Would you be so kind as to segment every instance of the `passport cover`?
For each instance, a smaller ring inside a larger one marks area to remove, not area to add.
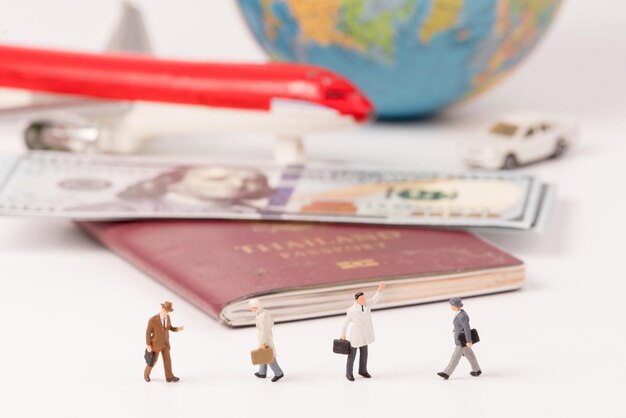
[[[311,305],[300,314],[290,312],[283,302],[281,312],[273,311],[276,322],[342,313],[353,303],[352,287],[364,286],[370,291],[380,279],[389,282],[385,294],[396,292],[392,297],[381,300],[380,307],[399,306],[449,297],[488,293],[519,288],[523,279],[523,262],[467,231],[425,229],[368,225],[311,223],[258,222],[215,220],[150,220],[121,222],[78,222],[83,229],[114,251],[212,316],[234,326],[253,324],[253,317],[245,305],[239,304],[240,315],[250,314],[248,319],[236,321],[224,314],[224,308],[252,297],[275,298],[284,294],[297,295],[304,301],[315,296],[330,298],[333,291],[341,289],[351,294],[337,299],[339,309],[327,300],[316,309]],[[410,291],[417,294],[412,296],[393,285],[394,280],[412,280],[421,286]],[[447,278],[434,288],[425,287],[425,282]],[[299,303],[292,303],[293,309],[297,310]]]

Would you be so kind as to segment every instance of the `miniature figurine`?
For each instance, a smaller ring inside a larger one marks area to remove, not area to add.
[[[564,118],[550,117],[531,114],[514,114],[505,116],[491,125],[489,132],[480,139],[464,143],[460,149],[463,159],[468,165],[490,169],[512,169],[522,165],[551,158],[557,158],[576,141],[578,133],[577,126]]]
[[[472,369],[469,375],[476,377],[480,376],[482,372],[472,349],[473,343],[471,329],[469,322],[469,315],[462,309],[463,305],[462,299],[458,297],[452,297],[449,301],[452,311],[456,312],[453,322],[454,329],[453,330],[454,340],[456,347],[452,355],[450,362],[444,371],[436,374],[446,380],[447,380],[454,371],[463,355],[468,360]],[[462,346],[459,337],[462,333],[465,336],[466,346]]]
[[[373,343],[375,339],[374,331],[371,316],[371,310],[381,298],[385,287],[385,282],[380,282],[377,291],[373,297],[370,304],[367,304],[365,296],[363,292],[359,292],[355,294],[355,302],[347,311],[347,315],[342,328],[340,339],[345,340],[348,327],[352,323],[350,339],[350,352],[347,359],[346,370],[346,378],[350,381],[354,381],[353,370],[357,349],[360,351],[359,364],[359,374],[366,378],[372,378],[367,370],[368,350],[368,345]]]
[[[173,374],[172,370],[170,352],[169,331],[177,332],[184,330],[183,326],[177,327],[173,327],[170,320],[169,313],[173,312],[172,302],[166,301],[161,304],[162,309],[158,314],[150,318],[148,324],[146,331],[146,343],[148,352],[154,352],[154,358],[152,366],[147,365],[144,372],[144,378],[146,382],[150,382],[150,375],[151,371],[158,359],[159,353],[161,353],[163,360],[165,374],[167,382],[178,382],[180,379]]]
[[[276,382],[285,376],[277,361],[277,354],[273,339],[272,328],[274,324],[273,318],[270,312],[264,309],[258,299],[251,299],[248,303],[251,311],[255,313],[255,322],[258,332],[258,337],[259,349],[270,348],[273,350],[274,357],[274,361],[269,365],[275,375],[271,380],[272,382]],[[261,364],[258,371],[254,375],[259,378],[266,378],[267,374],[267,364]]]

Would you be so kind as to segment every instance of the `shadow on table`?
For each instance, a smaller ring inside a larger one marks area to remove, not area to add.
[[[89,237],[84,233],[71,221],[65,220],[43,219],[21,219],[12,224],[10,230],[5,230],[3,235],[0,239],[0,251],[10,251],[14,253],[22,251],[31,253],[43,251],[65,251],[72,252],[84,250],[89,250],[100,246],[97,242]]]
[[[24,219],[17,221],[19,225],[13,224],[10,232],[6,230],[4,235],[0,240],[0,250],[23,251],[33,252],[54,250],[61,251],[73,251],[91,249],[100,246],[97,242],[86,235],[72,221],[44,219]],[[556,199],[544,233],[524,233],[481,232],[480,234],[497,245],[514,254],[560,255],[567,251],[568,233],[571,216],[572,203]]]
[[[558,200],[558,190],[557,197],[548,219],[544,232],[530,233],[519,233],[481,232],[480,234],[492,242],[515,255],[522,254],[559,255],[566,253],[568,249],[567,245],[570,241],[570,226],[573,203],[569,201]]]

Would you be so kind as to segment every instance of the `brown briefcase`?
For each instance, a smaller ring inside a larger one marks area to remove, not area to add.
[[[268,347],[268,348],[259,349],[251,351],[251,357],[253,366],[254,365],[266,364],[270,364],[274,362],[274,354],[273,349]]]

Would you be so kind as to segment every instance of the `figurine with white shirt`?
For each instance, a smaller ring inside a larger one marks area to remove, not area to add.
[[[272,382],[276,382],[285,376],[276,359],[277,354],[273,339],[273,334],[272,330],[274,323],[274,321],[271,313],[263,308],[261,302],[257,299],[251,299],[248,303],[251,311],[255,314],[255,322],[258,333],[259,350],[271,349],[270,360],[267,361],[260,364],[258,372],[254,375],[259,378],[266,378],[268,365],[272,369],[274,376],[271,380]]]
[[[355,302],[347,311],[347,315],[342,328],[340,340],[345,340],[348,328],[351,324],[350,335],[350,351],[348,355],[346,367],[346,378],[350,381],[355,381],[353,371],[357,350],[360,352],[359,363],[359,375],[368,378],[372,378],[367,369],[368,351],[368,345],[372,344],[375,340],[373,325],[371,315],[371,310],[377,303],[380,299],[385,288],[385,283],[380,281],[377,292],[368,303],[363,292],[359,292],[355,294]]]
[[[472,330],[470,326],[468,314],[462,309],[463,305],[462,299],[458,297],[452,297],[449,302],[452,311],[456,313],[453,320],[453,333],[455,345],[455,349],[448,365],[444,371],[436,374],[446,380],[451,376],[460,361],[461,357],[465,357],[469,362],[472,369],[470,375],[476,377],[480,376],[482,372],[472,349],[473,344],[478,342],[478,334],[476,330]]]

